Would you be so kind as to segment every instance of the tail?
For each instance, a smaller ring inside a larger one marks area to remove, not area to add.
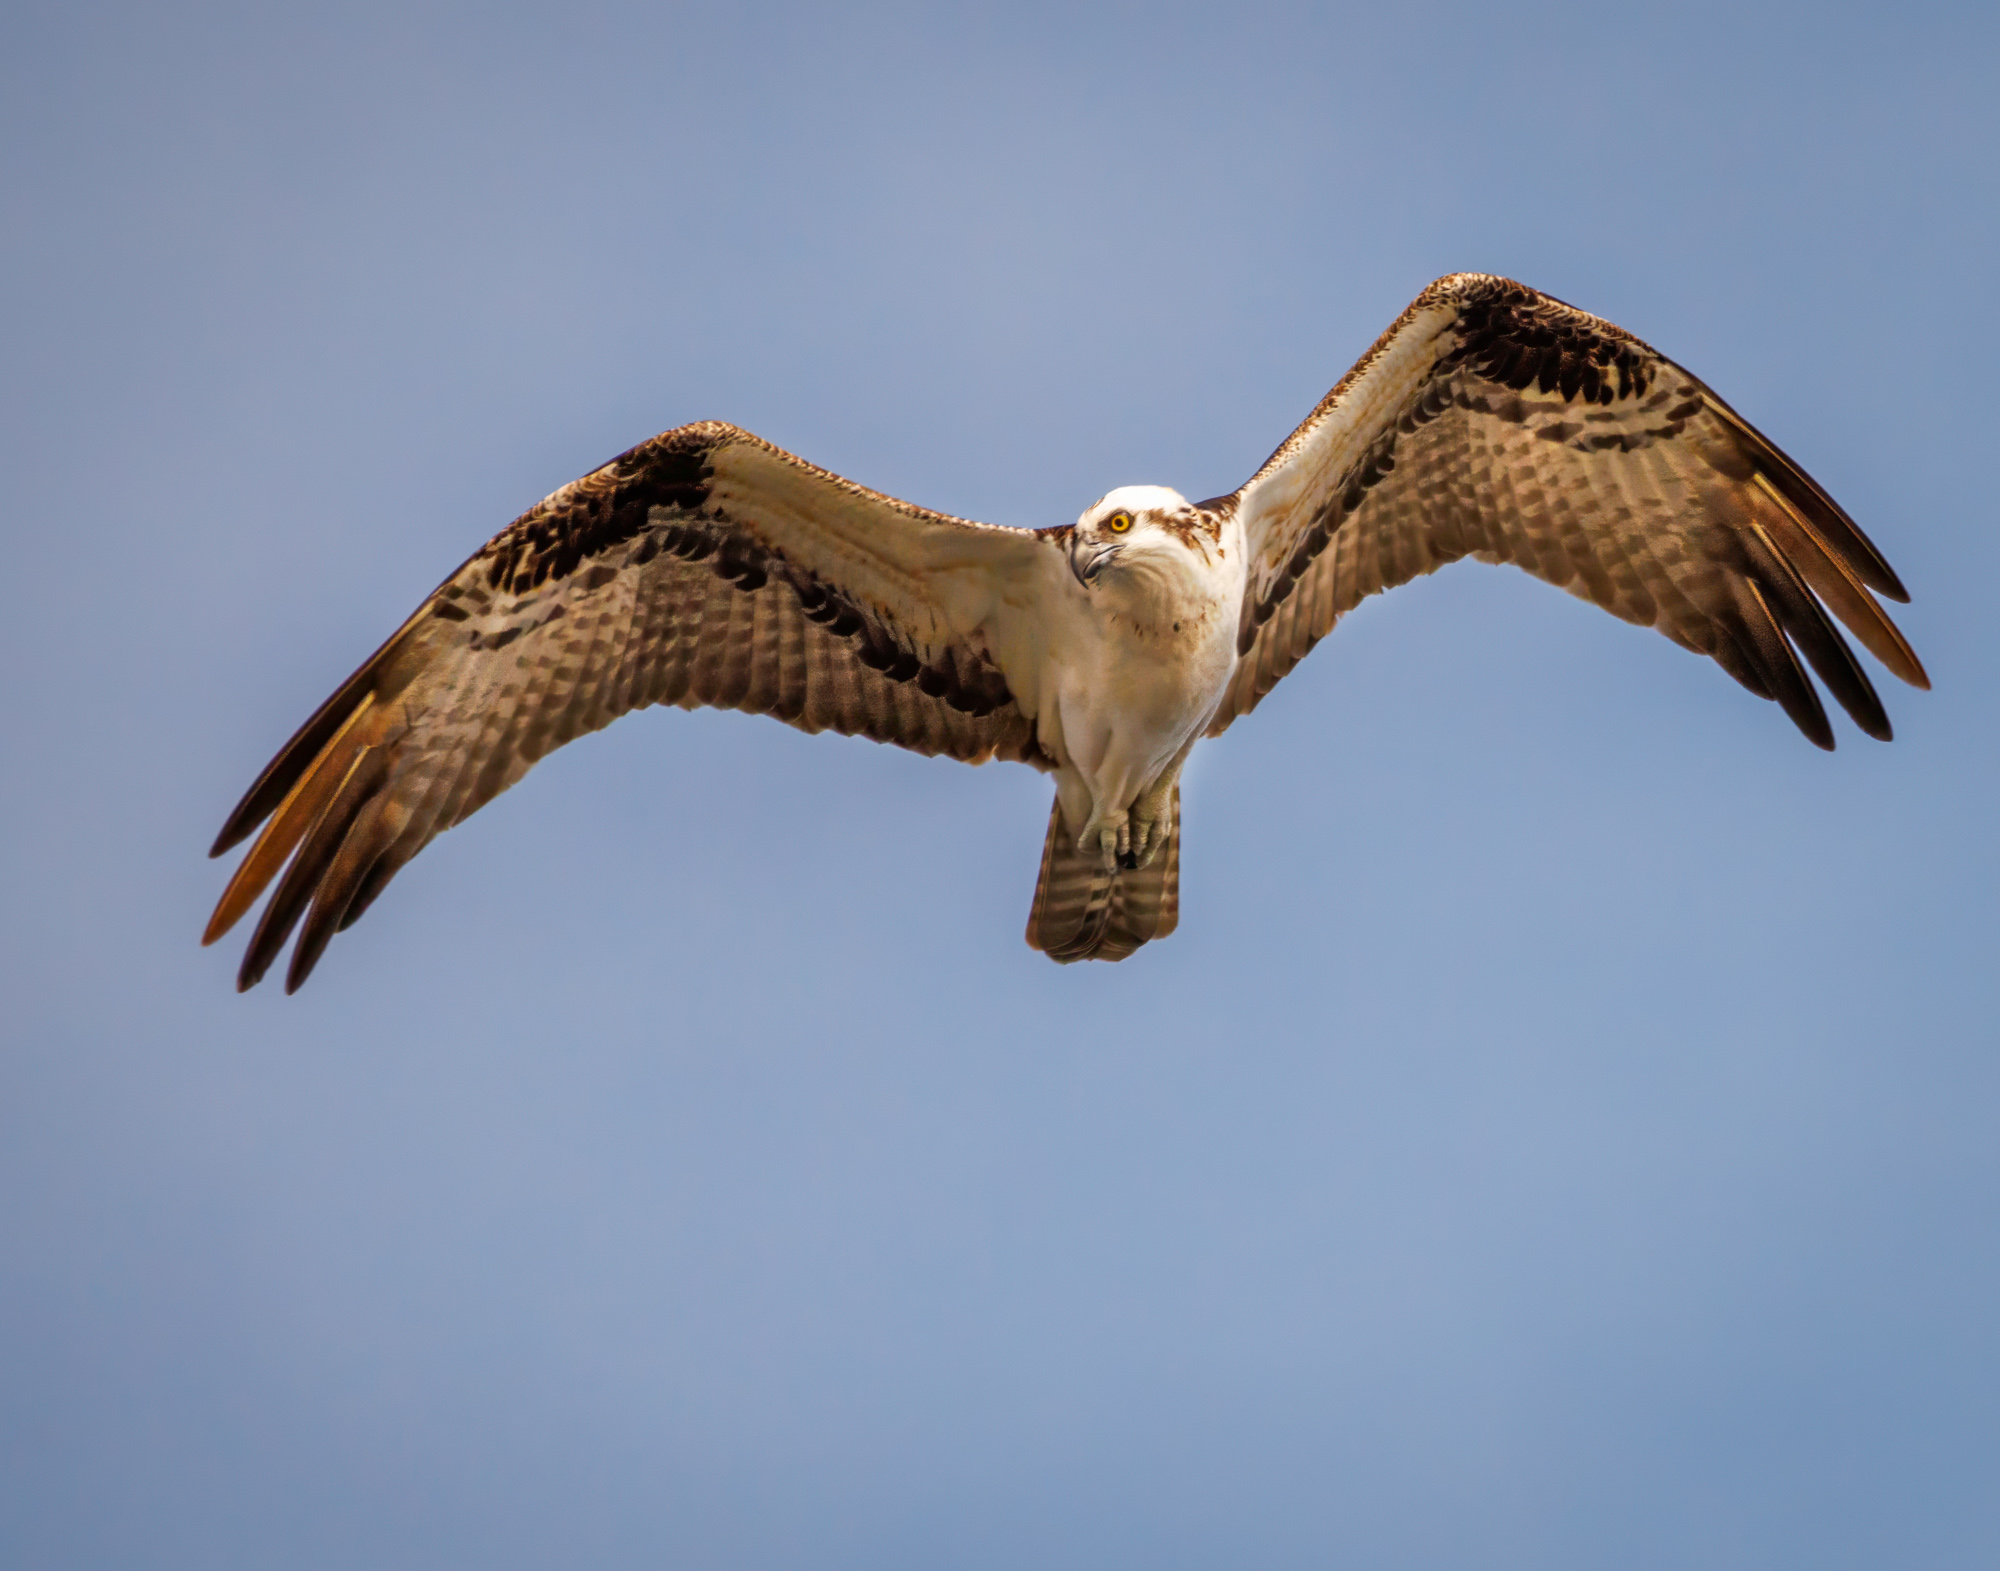
[[[1145,867],[1106,873],[1098,856],[1078,854],[1063,818],[1059,798],[1052,810],[1034,901],[1026,933],[1027,943],[1061,964],[1084,959],[1121,960],[1151,939],[1168,937],[1177,926],[1180,846],[1179,789],[1176,785],[1169,806],[1165,842]]]

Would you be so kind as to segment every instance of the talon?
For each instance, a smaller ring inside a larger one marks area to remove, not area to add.
[[[1102,821],[1087,825],[1078,839],[1077,848],[1080,854],[1088,855],[1094,850],[1104,872],[1111,873],[1138,865],[1134,858],[1140,853],[1134,849],[1133,828],[1128,818],[1122,817],[1115,821]]]

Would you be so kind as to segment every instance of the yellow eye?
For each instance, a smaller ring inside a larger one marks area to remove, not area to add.
[[[1129,514],[1121,512],[1112,516],[1108,521],[1108,527],[1111,532],[1121,534],[1132,528],[1133,520]]]

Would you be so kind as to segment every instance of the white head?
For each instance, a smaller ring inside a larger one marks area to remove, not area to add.
[[[1213,537],[1212,525],[1178,491],[1162,486],[1136,485],[1116,488],[1091,506],[1078,519],[1071,537],[1069,559],[1073,574],[1086,589],[1093,587],[1105,571],[1121,572],[1149,568],[1184,571],[1206,558],[1206,548],[1196,537]]]

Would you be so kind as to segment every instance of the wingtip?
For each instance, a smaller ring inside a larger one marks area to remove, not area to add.
[[[294,944],[284,986],[286,996],[292,996],[304,985],[316,967],[335,931],[333,923],[318,920],[319,912],[308,914],[306,927]]]
[[[269,814],[268,806],[253,818],[250,800],[247,795],[225,822],[208,851],[208,857],[212,859],[221,857],[239,845],[252,834]]]
[[[1817,692],[1809,686],[1810,679],[1800,672],[1798,682],[1805,687],[1810,700],[1811,708],[1796,702],[1789,703],[1779,700],[1802,735],[1820,750],[1831,753],[1837,750],[1837,738],[1830,720],[1819,702]]]
[[[1881,560],[1877,552],[1882,581],[1876,588],[1876,592],[1888,599],[1900,604],[1910,604],[1911,595],[1898,576],[1885,560]]]

